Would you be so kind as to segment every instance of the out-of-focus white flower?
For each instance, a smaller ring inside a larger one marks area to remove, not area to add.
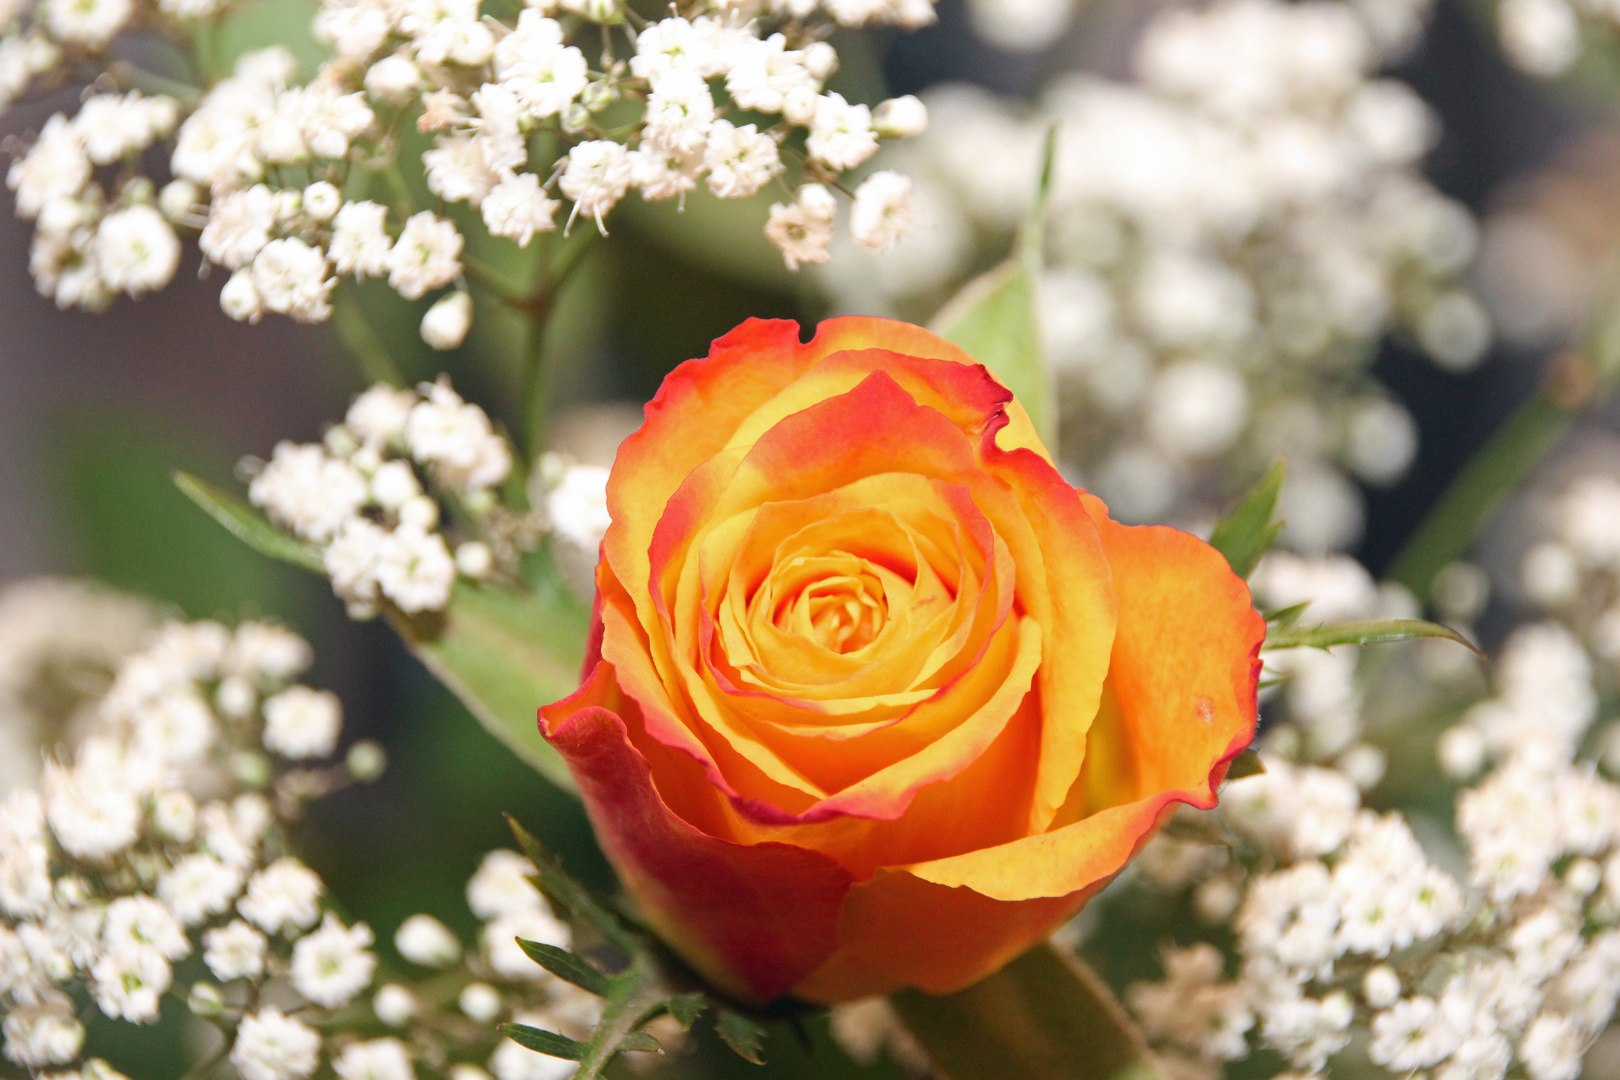
[[[499,1015],[503,1004],[499,992],[487,983],[473,982],[464,987],[458,997],[457,1005],[470,1018],[481,1023],[488,1023]]]
[[[415,997],[406,987],[396,983],[390,983],[379,988],[373,998],[373,1010],[380,1021],[391,1027],[399,1028],[405,1026],[416,1016],[418,1007]]]
[[[386,208],[373,201],[348,202],[338,210],[333,220],[333,232],[329,252],[338,275],[352,274],[358,277],[379,276],[388,271],[393,242],[386,232]]]
[[[260,931],[240,920],[234,920],[227,925],[207,931],[204,936],[204,960],[211,972],[223,982],[238,978],[256,979],[263,972],[267,941]]]
[[[455,563],[441,534],[406,525],[402,525],[387,536],[376,571],[376,581],[382,592],[402,610],[408,613],[442,609],[448,602],[456,573]]]
[[[518,939],[534,941],[566,949],[572,940],[569,926],[556,918],[543,903],[535,906],[520,908],[504,913],[487,923],[482,934],[484,950],[491,968],[503,978],[516,981],[550,978],[545,970],[532,960],[517,943]]]
[[[328,757],[335,748],[342,721],[341,706],[337,696],[328,691],[318,691],[302,686],[293,686],[279,693],[264,702],[265,729],[264,737],[265,747],[290,759]]]
[[[156,209],[145,205],[138,205],[106,215],[97,228],[95,247],[97,271],[108,288],[135,296],[162,288],[171,280],[179,264],[180,246],[171,226]]]
[[[274,1008],[264,1008],[244,1016],[237,1030],[236,1040],[230,1052],[230,1060],[244,1080],[304,1080],[315,1072],[320,1058],[320,1036],[314,1029]]]
[[[322,447],[312,444],[299,445],[284,441],[276,446],[271,459],[249,485],[249,500],[303,538],[319,543],[330,541],[342,526],[357,515],[367,498],[367,486],[364,478],[350,463],[329,458]]]
[[[408,219],[400,236],[388,253],[387,264],[390,285],[406,299],[418,299],[427,292],[450,283],[461,274],[460,256],[464,241],[453,223],[428,211],[421,211]]]
[[[319,929],[301,938],[294,947],[290,971],[294,987],[310,1002],[329,1008],[345,1005],[369,984],[376,967],[376,958],[368,949],[375,939],[371,931],[363,922],[347,929],[328,912]]]
[[[198,853],[184,856],[158,883],[157,895],[181,923],[191,926],[228,910],[243,886],[243,875],[240,869],[229,865],[209,854]]]
[[[414,1073],[410,1055],[403,1043],[393,1037],[352,1043],[346,1047],[333,1063],[334,1072],[342,1080],[412,1080]]]
[[[604,233],[602,218],[624,195],[632,179],[632,164],[624,147],[618,143],[605,140],[591,140],[579,144],[570,150],[565,168],[559,180],[560,190],[575,203],[568,222],[581,215],[591,218]]]
[[[169,962],[157,948],[139,944],[130,944],[102,955],[91,969],[91,985],[98,1006],[107,1016],[136,1023],[150,1023],[158,1018],[161,998],[172,983],[172,969]]]
[[[879,147],[873,130],[870,109],[864,105],[850,105],[840,93],[829,93],[817,99],[807,142],[807,151],[812,158],[838,170],[852,169],[865,162]]]
[[[1581,48],[1580,28],[1576,12],[1563,0],[1504,0],[1497,8],[1498,29],[1502,46],[1508,57],[1523,70],[1537,76],[1550,77],[1563,74],[1574,62]]]
[[[251,270],[253,283],[265,308],[291,317],[300,322],[323,322],[331,313],[330,294],[336,280],[328,275],[329,268],[323,251],[296,237],[270,240],[253,259]]]
[[[781,165],[775,140],[767,133],[759,132],[753,124],[735,126],[721,119],[713,124],[704,153],[703,162],[708,171],[707,183],[712,192],[722,198],[743,198],[754,194],[781,170]]]
[[[555,214],[560,202],[547,198],[537,176],[531,173],[518,173],[505,178],[492,188],[481,204],[482,217],[491,234],[508,238],[526,247],[534,233],[550,231],[555,228]]]
[[[472,317],[472,298],[469,293],[457,290],[450,293],[435,302],[423,316],[420,328],[422,338],[432,348],[440,350],[454,349],[462,343],[470,328]]]
[[[822,265],[829,260],[828,246],[833,236],[832,225],[836,205],[830,193],[820,184],[808,184],[800,188],[793,203],[771,205],[765,236],[781,251],[788,270],[797,270],[801,264]]]
[[[914,223],[915,211],[911,198],[913,187],[911,179],[895,171],[885,170],[872,174],[856,191],[850,217],[851,233],[857,242],[867,247],[882,250],[891,247],[911,229]]]
[[[531,880],[536,872],[532,864],[520,854],[509,850],[497,849],[486,854],[465,889],[468,906],[477,917],[486,920],[517,910],[538,907],[544,900]]]
[[[611,521],[606,500],[608,469],[585,465],[569,467],[552,491],[547,494],[545,504],[547,518],[556,534],[580,549],[591,552],[596,550]]]
[[[444,967],[455,962],[461,955],[460,942],[443,923],[426,914],[417,914],[406,919],[397,930],[394,941],[399,953],[413,963],[434,968]]]
[[[313,926],[319,914],[318,902],[323,889],[321,879],[295,858],[287,856],[279,859],[254,876],[249,882],[246,894],[238,903],[238,910],[246,919],[267,932],[286,934]]]

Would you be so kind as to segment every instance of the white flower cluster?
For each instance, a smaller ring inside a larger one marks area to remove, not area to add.
[[[398,952],[413,964],[430,969],[455,969],[466,974],[454,999],[441,1000],[395,983],[378,989],[372,1004],[378,1018],[391,1028],[441,1031],[447,1028],[440,1013],[453,1010],[476,1022],[481,1031],[504,1021],[534,1026],[584,1040],[601,1018],[601,1000],[555,978],[529,958],[516,941],[520,938],[566,949],[571,945],[571,929],[556,917],[532,881],[535,869],[524,857],[510,850],[495,850],[486,855],[465,889],[469,907],[484,923],[477,952],[464,958],[460,941],[445,925],[427,914],[413,915],[401,924],[394,939]],[[482,1065],[467,1061],[448,1065],[448,1074],[460,1080],[486,1080],[490,1072],[499,1080],[562,1080],[574,1072],[574,1063],[537,1053],[504,1039]],[[472,1055],[488,1040],[473,1040],[458,1052]],[[448,1064],[441,1060],[433,1065],[444,1072]],[[389,1072],[386,1079],[410,1076]]]
[[[337,279],[383,277],[406,300],[439,294],[422,325],[423,338],[440,350],[460,345],[473,318],[462,234],[450,219],[412,204],[396,170],[399,124],[410,121],[435,140],[418,162],[427,187],[438,200],[477,208],[489,233],[527,247],[535,234],[554,230],[565,199],[568,225],[583,216],[605,231],[604,216],[632,189],[648,200],[682,199],[703,180],[717,198],[747,198],[776,181],[791,198],[773,207],[767,233],[790,265],[826,262],[839,179],[874,155],[881,139],[914,136],[926,127],[926,109],[910,96],[867,107],[824,89],[839,60],[825,36],[836,26],[922,25],[934,20],[932,0],[778,0],[768,5],[692,2],[649,24],[616,0],[540,0],[501,23],[468,0],[325,0],[314,20],[314,33],[336,53],[307,84],[299,84],[293,54],[279,46],[244,55],[231,76],[201,91],[189,111],[173,98],[101,92],[76,114],[55,114],[7,174],[19,214],[38,221],[31,267],[38,287],[60,305],[102,309],[120,291],[135,296],[167,285],[181,255],[175,227],[197,230],[205,258],[231,271],[220,304],[234,319],[256,321],[268,310],[308,323],[328,319]],[[0,6],[0,108],[64,63],[107,45],[148,0],[38,0]],[[911,223],[909,180],[886,170],[866,179],[853,198],[851,234],[869,247],[887,248]],[[215,13],[214,0],[157,0],[164,26],[188,49],[192,22]],[[140,170],[140,152],[173,134],[172,181],[158,192]],[[115,166],[120,184],[110,199],[96,175]],[[602,49],[597,69],[574,38]]]
[[[500,504],[497,491],[512,472],[512,451],[481,408],[462,400],[443,377],[414,391],[378,384],[356,398],[343,423],[331,427],[321,444],[279,443],[268,462],[249,462],[249,499],[275,522],[318,549],[334,588],[356,618],[372,617],[385,603],[409,615],[441,610],[448,604],[458,576],[477,581],[514,577],[520,555],[536,546],[547,531],[568,548],[564,554],[588,559],[587,580],[608,524],[605,467],[576,464],[553,452],[542,456],[527,493],[539,512],[516,512]],[[452,514],[457,542],[448,541],[443,519]]]
[[[1414,458],[1417,431],[1410,414],[1366,378],[1377,340],[1396,329],[1410,333],[1441,366],[1457,371],[1478,361],[1490,338],[1483,309],[1455,283],[1476,245],[1469,213],[1424,181],[1419,162],[1436,137],[1436,122],[1423,102],[1402,82],[1377,76],[1382,41],[1367,12],[1349,3],[1225,0],[1207,7],[1173,8],[1156,15],[1136,51],[1134,84],[1065,76],[1030,110],[967,87],[944,87],[927,98],[935,122],[927,135],[885,157],[912,178],[917,215],[930,226],[901,241],[882,263],[839,255],[823,277],[836,305],[853,310],[924,313],[969,266],[985,232],[1005,239],[1027,208],[1046,130],[1059,129],[1047,248],[1050,264],[1038,300],[1049,362],[1059,383],[1065,465],[1128,520],[1200,520],[1230,497],[1222,488],[1280,453],[1293,465],[1284,499],[1289,545],[1306,551],[1342,550],[1359,536],[1362,501],[1350,477],[1376,486],[1396,481]]]
[[[1455,828],[1466,851],[1467,879],[1459,880],[1431,863],[1402,814],[1363,810],[1352,768],[1325,769],[1268,755],[1264,775],[1233,783],[1223,795],[1219,819],[1244,842],[1229,852],[1205,848],[1196,857],[1153,849],[1190,846],[1186,840],[1155,839],[1143,867],[1182,865],[1181,875],[1149,875],[1160,888],[1180,889],[1195,881],[1193,907],[1206,922],[1230,928],[1236,939],[1237,975],[1224,978],[1225,958],[1215,945],[1201,943],[1167,955],[1165,981],[1136,985],[1127,997],[1149,1034],[1192,1075],[1215,1075],[1220,1063],[1248,1057],[1257,1043],[1279,1053],[1297,1069],[1319,1074],[1335,1054],[1362,1056],[1398,1076],[1425,1070],[1437,1080],[1499,1080],[1514,1070],[1534,1080],[1576,1080],[1586,1050],[1610,1022],[1620,995],[1620,789],[1576,757],[1598,708],[1590,663],[1576,637],[1558,623],[1523,625],[1510,637],[1493,669],[1494,695],[1474,706],[1440,741],[1445,771],[1465,779],[1494,759],[1496,768],[1457,798]],[[1327,583],[1325,599],[1349,597],[1322,568],[1285,565],[1270,572],[1286,586],[1307,569]]]
[[[506,1019],[586,1038],[600,1017],[600,1000],[546,974],[515,942],[520,937],[567,949],[572,936],[531,882],[533,867],[514,851],[489,852],[467,886],[467,901],[484,924],[479,949],[466,957],[457,938],[432,916],[416,915],[401,924],[394,941],[404,959],[430,971],[425,979],[378,985],[373,931],[363,923],[346,925],[324,906],[325,886],[316,874],[286,850],[285,821],[303,799],[334,790],[348,779],[340,770],[289,767],[335,751],[341,719],[335,697],[290,682],[312,659],[306,642],[274,624],[245,623],[234,631],[208,622],[166,625],[123,662],[99,706],[98,726],[70,759],[50,762],[40,789],[18,789],[0,802],[0,1027],[4,1059],[36,1075],[48,1068],[55,1080],[122,1080],[121,1074],[99,1058],[80,1062],[90,1010],[132,1023],[155,1023],[165,999],[177,1002],[218,1031],[194,1047],[199,1061],[226,1057],[241,1080],[308,1080],[326,1060],[339,1080],[414,1080],[417,1062],[461,1080],[563,1080],[575,1066],[503,1040],[491,1055],[489,1028]],[[377,767],[351,750],[348,773],[374,777]],[[376,1027],[370,1016],[392,1032],[379,1039],[357,1034]],[[354,1005],[369,1002],[369,1016],[356,1022]]]
[[[300,538],[318,547],[334,588],[357,618],[375,614],[385,602],[408,614],[440,610],[447,604],[458,574],[476,580],[512,571],[519,549],[532,541],[524,536],[525,524],[500,510],[495,490],[512,472],[512,451],[481,408],[460,399],[444,378],[413,391],[378,384],[355,399],[343,423],[329,428],[323,444],[278,443],[269,462],[253,464],[249,500]],[[451,548],[441,530],[441,498],[455,507],[458,528],[469,536]]]
[[[136,161],[148,146],[173,133],[179,113],[177,102],[165,96],[145,97],[134,92],[102,94],[89,97],[71,121],[61,113],[50,118],[27,153],[10,165],[6,180],[15,195],[17,213],[36,222],[29,266],[39,292],[63,307],[106,308],[119,292],[136,296],[165,287],[174,276],[180,260],[180,242],[169,220],[153,204],[152,184],[142,176],[124,177],[112,197],[96,176],[96,169]]]
[[[1620,477],[1596,474],[1576,478],[1550,501],[1546,535],[1525,553],[1520,568],[1520,588],[1528,600],[1572,626],[1606,667],[1610,681],[1620,670]]]
[[[308,644],[280,626],[249,622],[232,631],[216,622],[165,625],[142,650],[124,660],[99,706],[97,725],[70,756],[47,762],[41,787],[14,790],[0,805],[0,1005],[6,1059],[30,1070],[73,1064],[84,1042],[83,1007],[132,1023],[154,1023],[166,996],[186,1000],[192,1011],[219,1022],[238,1072],[252,1080],[308,1076],[314,1067],[314,1029],[259,1002],[268,980],[279,980],[296,999],[329,1008],[347,1003],[370,982],[375,963],[366,926],[345,927],[328,914],[317,930],[323,886],[317,876],[292,856],[282,855],[282,821],[309,798],[338,788],[360,769],[309,768],[303,762],[331,756],[337,745],[342,716],[335,697],[292,682],[311,660]],[[196,954],[209,975],[182,987],[177,964]],[[91,1061],[71,1076],[117,1076],[103,1063]],[[284,1067],[308,1059],[308,1068]]]

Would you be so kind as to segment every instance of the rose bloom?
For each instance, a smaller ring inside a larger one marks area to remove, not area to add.
[[[1211,808],[1228,764],[1252,739],[1263,627],[1246,587],[1212,547],[1177,529],[1117,525],[1100,501],[1064,482],[1013,395],[955,345],[910,324],[851,317],[825,322],[807,345],[791,321],[749,321],[667,376],[640,429],[622,444],[606,491],[612,523],[603,542],[584,686],[541,712],[543,733],[571,767],[604,850],[648,921],[697,971],[738,998],[761,1003],[786,993],[826,1004],[907,987],[947,993],[988,975],[1072,916],[1131,859],[1178,802]]]

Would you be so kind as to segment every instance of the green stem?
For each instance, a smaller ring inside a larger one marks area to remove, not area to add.
[[[523,442],[528,461],[532,463],[544,452],[549,418],[549,375],[544,341],[547,322],[544,310],[534,310],[528,316],[522,357],[521,418]]]
[[[940,997],[907,990],[890,999],[902,1022],[928,1055],[937,1073],[947,1080],[1001,1080],[1012,1076],[1025,1080],[1158,1080],[1162,1077],[1141,1036],[1104,982],[1088,967],[1048,944],[1035,947],[999,972],[962,991]]]
[[[1410,589],[1421,600],[1426,601],[1441,569],[1466,555],[1507,499],[1524,485],[1584,410],[1603,402],[1620,382],[1620,264],[1615,265],[1593,306],[1591,319],[1581,349],[1561,352],[1551,357],[1541,385],[1471,459],[1424,518],[1393,561],[1386,576]]]
[[[404,375],[390,355],[386,346],[372,328],[361,310],[358,296],[346,291],[333,306],[333,323],[340,339],[355,360],[367,384],[386,383],[396,387],[407,384]]]

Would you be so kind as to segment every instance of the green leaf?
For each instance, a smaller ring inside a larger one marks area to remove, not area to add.
[[[1283,608],[1265,614],[1265,618],[1268,624],[1274,624],[1280,628],[1290,627],[1297,623],[1299,619],[1310,604],[1310,600]]]
[[[250,547],[268,556],[324,575],[324,564],[320,552],[315,548],[280,531],[256,510],[236,496],[185,472],[176,472],[173,476],[176,486],[229,532]]]
[[[655,1037],[642,1029],[628,1033],[619,1043],[618,1050],[622,1052],[662,1052],[661,1045]]]
[[[1224,555],[1234,572],[1245,579],[1251,574],[1261,557],[1271,546],[1284,524],[1273,516],[1286,472],[1285,463],[1279,459],[1272,466],[1231,512],[1219,522],[1210,538],[1210,544]]]
[[[581,958],[563,949],[544,943],[518,938],[517,942],[526,954],[538,964],[556,977],[598,996],[606,996],[610,989],[608,977]]]
[[[500,1028],[501,1033],[526,1048],[549,1056],[577,1061],[582,1058],[587,1045],[559,1034],[519,1024],[504,1024]]]
[[[568,874],[554,856],[509,813],[506,819],[521,849],[536,868],[536,883],[555,904],[588,923],[613,945],[627,953],[634,954],[643,949],[643,943],[625,927],[619,916],[593,894],[591,890]]]
[[[1349,644],[1359,646],[1418,638],[1440,638],[1457,642],[1478,655],[1483,655],[1473,643],[1451,628],[1423,620],[1395,619],[1350,622],[1307,628],[1285,628],[1268,633],[1264,648],[1269,649],[1312,647],[1325,649],[1333,646]]]
[[[1104,983],[1087,966],[1046,944],[1024,954],[999,972],[962,991],[940,997],[907,990],[891,998],[897,1014],[929,1056],[937,1074],[947,1080],[1161,1080],[1142,1037]]]
[[[721,1009],[718,1014],[716,1028],[720,1037],[733,1051],[746,1060],[757,1065],[763,1065],[765,1061],[761,1052],[766,1033],[763,1027],[743,1014],[727,1009]]]
[[[709,1002],[704,994],[694,992],[677,995],[665,1003],[666,1011],[683,1030],[690,1030],[691,1026],[709,1006]]]
[[[1013,254],[1008,260],[969,283],[935,315],[931,328],[969,353],[1010,390],[1028,414],[1041,440],[1049,449],[1056,451],[1056,405],[1050,374],[1046,366],[1037,314],[1036,291],[1043,263],[1043,237],[1054,164],[1056,127],[1048,133],[1036,197],[1017,240]]]
[[[1162,827],[1163,834],[1178,840],[1220,847],[1235,847],[1238,843],[1237,838],[1222,826],[1219,821],[1207,812],[1183,808],[1173,815]]]
[[[391,613],[391,621],[426,667],[461,699],[485,727],[525,761],[567,792],[577,790],[565,764],[540,734],[537,717],[539,707],[576,691],[589,623],[589,613],[549,574],[530,590],[457,581],[450,603],[441,617],[410,619]]]
[[[1267,773],[1264,764],[1259,755],[1254,749],[1250,748],[1241,752],[1229,765],[1226,776],[1227,781],[1242,779]]]

